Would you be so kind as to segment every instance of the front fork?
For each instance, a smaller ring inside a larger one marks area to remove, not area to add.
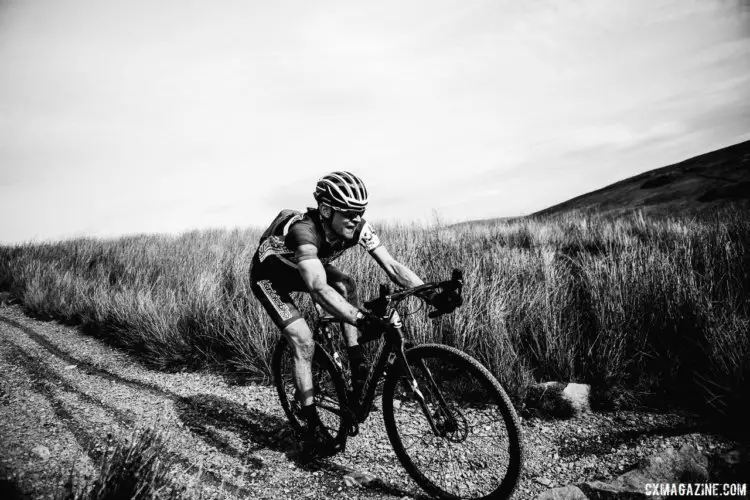
[[[437,436],[441,436],[442,432],[438,428],[431,412],[427,405],[424,395],[420,389],[419,385],[405,354],[405,346],[401,320],[396,310],[393,310],[389,318],[392,327],[387,334],[392,336],[388,339],[393,345],[393,351],[397,360],[401,363],[406,380],[415,398],[419,404],[433,432]],[[428,381],[432,386],[432,391],[435,395],[444,412],[449,416],[447,405],[436,385],[428,368],[422,361],[420,361],[422,369],[425,374]]]

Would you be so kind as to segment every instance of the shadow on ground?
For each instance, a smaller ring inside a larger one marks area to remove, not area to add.
[[[201,394],[175,400],[175,406],[179,418],[187,428],[207,444],[228,455],[241,460],[248,460],[249,467],[258,469],[262,467],[262,461],[248,455],[261,449],[269,449],[281,452],[289,452],[294,450],[297,440],[285,421],[257,410],[249,408],[211,394]],[[240,439],[230,440],[229,433]]]
[[[248,469],[263,469],[263,461],[251,454],[262,449],[268,449],[284,453],[289,460],[296,462],[300,468],[310,471],[323,471],[335,476],[334,481],[342,482],[344,476],[354,471],[325,459],[316,460],[309,464],[302,464],[297,461],[296,454],[300,438],[294,433],[286,421],[279,418],[211,394],[201,394],[176,400],[175,405],[179,418],[188,429],[210,446],[247,464]],[[370,490],[383,492],[401,498],[405,496],[415,497],[413,491],[404,490],[377,479],[363,487]]]
[[[668,426],[661,425],[646,429],[630,429],[592,436],[580,437],[575,440],[567,438],[559,442],[559,453],[561,457],[585,455],[592,455],[599,456],[611,453],[612,448],[617,448],[623,444],[629,447],[637,446],[640,438],[651,436],[676,436],[707,431],[706,426],[692,423],[687,423],[682,425]]]
[[[24,497],[21,490],[16,483],[8,479],[0,479],[0,498],[7,500],[19,500]]]
[[[31,328],[9,318],[0,317],[0,321],[19,329],[46,351],[83,372],[122,385],[172,400],[180,420],[190,432],[199,437],[209,446],[246,464],[248,472],[263,469],[263,461],[252,454],[258,450],[269,449],[283,453],[301,468],[310,471],[324,471],[332,476],[330,482],[340,485],[345,475],[354,471],[322,458],[304,466],[296,461],[299,439],[285,420],[211,394],[202,394],[189,397],[184,397],[154,384],[127,378],[68,353]],[[87,394],[68,383],[14,343],[8,342],[15,359],[33,375],[35,389],[50,400],[60,419],[66,424],[81,446],[96,462],[99,456],[93,453],[96,437],[85,432],[83,425],[75,421],[54,397],[50,387],[61,387],[79,397],[87,403],[98,406],[109,413],[121,424],[127,427],[135,424],[133,416]],[[378,479],[362,487],[369,490],[381,492],[398,497],[426,498],[386,483]],[[251,492],[224,483],[221,478],[211,471],[204,471],[204,478],[238,494],[247,494]],[[3,480],[0,484],[0,498],[14,498],[15,485]],[[184,457],[170,454],[169,459],[187,466],[189,461]]]

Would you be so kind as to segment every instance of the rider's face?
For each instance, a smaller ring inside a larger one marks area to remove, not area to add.
[[[331,221],[331,226],[335,234],[339,237],[346,240],[351,240],[354,236],[354,232],[357,225],[361,220],[362,216],[362,212],[356,211],[347,211],[345,212],[333,210]]]

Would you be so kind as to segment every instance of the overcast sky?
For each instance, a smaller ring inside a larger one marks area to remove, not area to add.
[[[741,0],[493,0],[355,1],[143,0],[0,0],[0,242],[51,240],[83,235],[113,236],[126,233],[177,232],[192,228],[266,225],[280,209],[309,207],[316,178],[331,170],[351,170],[363,178],[372,194],[368,220],[430,220],[435,212],[448,221],[527,214],[632,175],[750,139],[750,13]]]

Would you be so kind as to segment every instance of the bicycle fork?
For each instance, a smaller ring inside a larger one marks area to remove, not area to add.
[[[414,396],[421,408],[433,432],[437,436],[442,436],[443,432],[439,429],[429,408],[410,365],[407,360],[404,347],[404,339],[402,329],[402,325],[399,314],[394,310],[389,318],[393,332],[393,341],[394,347],[393,351],[396,357],[401,363],[409,386]],[[432,391],[436,397],[443,413],[452,420],[454,419],[448,410],[448,406],[438,388],[428,367],[420,359],[421,369],[425,374]]]

